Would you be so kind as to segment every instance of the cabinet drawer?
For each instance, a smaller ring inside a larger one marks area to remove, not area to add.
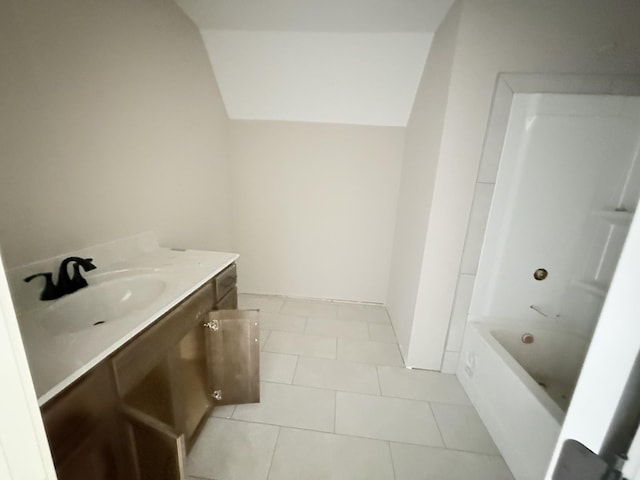
[[[222,272],[214,278],[214,286],[216,302],[220,301],[229,291],[235,287],[237,279],[236,265],[232,264]]]
[[[207,283],[178,306],[144,331],[113,356],[113,363],[119,395],[124,396],[149,372],[157,366],[167,356],[167,352],[198,322],[206,323],[207,313],[212,309],[214,304],[211,283]]]

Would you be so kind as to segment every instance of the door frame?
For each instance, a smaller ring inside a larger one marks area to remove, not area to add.
[[[640,284],[640,218],[636,215],[632,223],[595,331],[569,408],[545,479],[551,479],[561,447],[566,439],[574,438],[596,453],[600,451],[640,348],[640,296],[637,289]],[[637,448],[631,452],[631,463],[638,464],[638,453]],[[638,470],[629,473],[637,478]]]
[[[56,480],[56,475],[39,407],[28,364],[3,265],[0,256],[0,378],[2,382],[2,407],[0,411],[0,478],[12,480],[21,480],[27,478],[35,480]]]

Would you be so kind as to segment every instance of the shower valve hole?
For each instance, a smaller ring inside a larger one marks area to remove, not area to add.
[[[535,280],[541,281],[547,278],[548,274],[547,270],[543,268],[538,268],[540,269],[535,270],[533,276]]]

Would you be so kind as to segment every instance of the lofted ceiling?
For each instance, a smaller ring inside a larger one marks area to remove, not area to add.
[[[433,35],[454,0],[176,0],[200,29],[229,116],[234,119],[273,120],[389,126],[406,126]]]

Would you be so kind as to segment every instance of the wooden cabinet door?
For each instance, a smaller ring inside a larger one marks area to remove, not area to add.
[[[215,405],[220,405],[250,403],[256,403],[260,401],[260,369],[259,312],[255,310],[217,310],[209,313],[208,321],[205,325],[211,394]]]
[[[123,406],[122,411],[127,423],[134,459],[139,480],[185,480],[184,464],[186,453],[184,434],[180,434],[171,427],[156,419],[134,408]]]
[[[113,377],[108,364],[104,362],[95,367],[60,394],[45,404],[41,411],[57,473],[58,480],[84,480],[88,478],[99,480],[124,480],[135,479],[131,456],[122,440],[125,428],[121,418],[117,411],[117,399]]]
[[[133,480],[135,476],[129,465],[129,470],[123,468],[119,458],[117,443],[120,439],[121,430],[114,431],[113,418],[106,418],[99,424],[89,431],[82,433],[72,453],[63,459],[57,462],[56,467],[57,479],[62,480],[86,480],[89,471],[91,480],[111,480],[115,479],[122,480],[128,479]]]
[[[182,414],[181,429],[185,434],[188,452],[191,449],[199,431],[213,407],[209,382],[207,359],[206,334],[203,324],[207,322],[206,313],[195,326],[181,339],[176,348],[172,386],[172,390],[178,390]],[[177,401],[178,395],[174,395]]]

